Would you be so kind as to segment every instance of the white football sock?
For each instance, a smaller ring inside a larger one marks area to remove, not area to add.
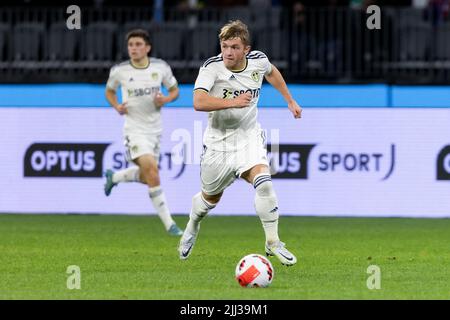
[[[113,173],[112,179],[113,183],[128,182],[141,182],[140,179],[140,171],[139,167],[135,166],[131,166],[131,167]]]
[[[186,227],[186,231],[192,234],[196,234],[198,232],[200,223],[203,218],[207,215],[209,211],[217,205],[210,203],[204,199],[201,192],[199,192],[193,197],[192,202],[192,206],[190,214],[190,218],[188,223]]]
[[[165,227],[166,230],[169,230],[170,226],[174,223],[175,223],[171,216],[164,193],[160,186],[155,186],[157,187],[153,187],[149,188],[149,195],[152,201],[153,205]]]
[[[278,220],[279,216],[278,211],[278,204],[277,197],[273,189],[273,187],[270,174],[266,173],[262,173],[257,175],[254,179],[253,184],[256,191],[255,198],[255,209],[262,223],[265,233],[266,243],[271,244],[275,243],[279,241],[278,230]]]

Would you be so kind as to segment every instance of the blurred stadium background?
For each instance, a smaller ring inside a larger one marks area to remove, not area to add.
[[[103,194],[103,171],[108,168],[119,169],[126,167],[121,132],[122,120],[108,105],[103,95],[110,67],[128,58],[124,36],[131,29],[138,27],[149,30],[152,41],[152,55],[168,61],[181,86],[180,98],[164,108],[161,177],[171,210],[185,224],[192,197],[200,187],[198,159],[201,149],[201,133],[206,124],[206,116],[192,109],[192,87],[203,60],[219,53],[217,34],[220,27],[230,19],[241,19],[251,28],[253,49],[263,51],[282,72],[293,94],[304,109],[303,119],[294,122],[279,94],[268,86],[264,87],[260,101],[260,120],[268,132],[269,142],[280,141],[279,173],[273,176],[282,214],[292,216],[281,220],[280,227],[289,245],[300,248],[300,266],[294,283],[287,271],[281,271],[276,299],[289,298],[449,298],[448,275],[449,252],[442,245],[449,242],[450,228],[448,219],[414,221],[390,219],[311,220],[293,216],[450,218],[450,6],[447,0],[378,1],[241,0],[215,1],[101,1],[22,1],[4,0],[0,9],[0,117],[3,121],[0,140],[3,157],[1,169],[0,217],[2,274],[9,275],[0,282],[0,298],[42,297],[123,298],[123,292],[133,291],[127,296],[141,298],[189,298],[198,286],[203,298],[249,298],[233,289],[220,297],[221,283],[228,283],[228,275],[211,287],[207,270],[222,275],[216,264],[189,266],[197,282],[190,288],[190,274],[171,290],[172,278],[159,279],[157,274],[145,273],[153,267],[144,252],[153,252],[151,236],[164,237],[156,217],[150,219],[152,234],[140,229],[138,237],[133,231],[144,221],[105,217],[106,227],[95,217],[95,225],[102,243],[96,249],[93,235],[82,232],[89,223],[84,216],[78,221],[15,214],[93,213],[155,215],[144,187],[137,185],[120,185],[108,199]],[[168,293],[134,291],[127,286],[136,279],[120,280],[121,286],[104,295],[110,289],[106,285],[74,297],[66,294],[64,268],[72,263],[84,264],[99,276],[111,261],[101,251],[110,252],[116,261],[135,261],[127,255],[135,244],[138,248],[136,264],[125,266],[138,272],[142,284],[153,289],[166,288]],[[234,183],[211,215],[254,215],[253,196],[248,184]],[[261,251],[254,238],[247,249],[236,237],[230,249],[216,249],[205,243],[196,247],[200,257],[211,256],[222,264],[221,250],[230,254],[224,260],[231,266],[250,250]],[[386,268],[393,287],[379,295],[367,294],[365,267],[374,263]],[[55,253],[50,275],[62,284],[56,290],[43,274],[27,284],[20,276],[52,263],[52,258],[35,252],[61,252],[59,245],[68,241],[63,234],[71,234],[77,242],[70,245],[67,255]],[[158,239],[157,260],[167,270],[177,270],[176,239],[168,239],[169,249]],[[81,30],[67,30],[67,6],[76,4],[81,8]],[[366,8],[373,3],[381,7],[381,29],[368,30]],[[233,237],[260,231],[257,220],[233,217],[244,221]],[[217,247],[228,242],[219,222],[210,221],[210,242],[217,231],[224,239]],[[360,275],[348,282],[347,270],[363,267]],[[328,273],[333,281],[315,276],[317,264]],[[267,292],[262,295],[252,293],[251,298],[273,299]],[[177,151],[191,161],[176,163]],[[89,256],[90,249],[104,259],[97,263],[96,256]],[[332,293],[335,287],[343,288],[344,294]],[[327,281],[327,292],[316,289]],[[85,256],[75,247],[80,244],[84,249]],[[364,260],[354,260],[356,251]],[[341,251],[326,250],[339,245]],[[364,289],[354,290],[355,283]],[[325,257],[332,260],[316,262]]]
[[[128,58],[123,37],[130,28],[141,27],[150,31],[153,36],[154,48],[152,55],[163,57],[172,65],[179,80],[185,84],[194,81],[200,61],[218,53],[217,32],[221,25],[230,19],[241,19],[249,25],[253,35],[253,47],[270,54],[271,59],[283,72],[288,81],[292,83],[324,82],[343,83],[377,82],[403,84],[445,84],[450,82],[450,46],[449,42],[450,34],[448,0],[385,1],[339,0],[320,1],[264,0],[192,1],[128,1],[125,7],[121,1],[57,1],[58,5],[46,5],[46,1],[5,1],[0,11],[0,67],[3,83],[44,82],[104,82],[112,63]],[[78,3],[82,11],[82,30],[67,32],[66,21],[68,15],[65,10],[69,5]],[[369,30],[366,26],[367,15],[366,8],[373,3],[381,6],[381,30]]]

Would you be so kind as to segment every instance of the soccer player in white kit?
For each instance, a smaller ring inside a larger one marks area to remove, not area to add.
[[[131,31],[126,35],[130,60],[111,67],[106,87],[106,97],[108,101],[120,115],[124,115],[125,121],[123,129],[124,143],[127,149],[127,159],[137,165],[115,172],[111,170],[106,170],[106,182],[104,186],[105,195],[109,196],[113,187],[122,182],[139,182],[148,185],[148,192],[154,206],[168,233],[174,236],[182,236],[182,231],[177,226],[170,213],[164,193],[160,185],[158,166],[160,151],[160,139],[162,131],[161,116],[161,107],[177,98],[179,94],[177,81],[173,75],[170,66],[164,61],[160,59],[147,57],[151,49],[149,34],[144,30],[137,29]],[[116,91],[121,85],[122,95],[122,103],[118,103]],[[168,88],[168,96],[164,96],[161,92],[161,84]]]
[[[265,251],[268,256],[275,256],[285,265],[294,265],[297,259],[280,240],[278,234],[278,208],[277,197],[273,189],[265,145],[265,136],[257,120],[257,104],[263,80],[263,77],[282,94],[294,118],[300,118],[302,110],[291,95],[279,70],[270,63],[266,55],[259,51],[250,51],[250,38],[247,26],[237,19],[223,26],[219,35],[221,54],[207,60],[200,69],[194,88],[194,110],[208,112],[208,125],[203,138],[204,149],[201,160],[201,176],[202,190],[193,197],[189,221],[180,241],[178,250],[180,259],[187,259],[191,253],[199,232],[200,222],[219,201],[225,189],[239,177],[252,184],[255,190],[255,209],[262,223],[266,238]]]

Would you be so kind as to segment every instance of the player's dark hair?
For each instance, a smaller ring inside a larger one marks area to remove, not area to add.
[[[133,37],[138,37],[143,39],[146,44],[146,45],[150,45],[150,37],[149,33],[145,30],[141,29],[136,29],[129,31],[126,35],[126,40],[128,44],[129,39]]]

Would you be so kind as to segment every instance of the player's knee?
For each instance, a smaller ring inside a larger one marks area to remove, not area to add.
[[[148,180],[148,184],[153,187],[155,186],[159,186],[160,184],[160,180],[158,175],[150,175],[150,178]]]
[[[215,205],[219,202],[223,193],[223,192],[218,193],[220,194],[213,195],[209,195],[203,192],[202,193],[202,197],[208,202]]]
[[[148,185],[152,187],[154,187],[160,185],[160,182],[159,175],[158,171],[151,168],[144,168],[146,169],[141,169],[141,179]]]

